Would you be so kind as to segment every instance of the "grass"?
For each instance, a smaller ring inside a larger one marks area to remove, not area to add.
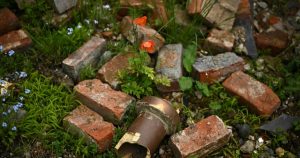
[[[84,144],[83,139],[71,135],[62,128],[62,119],[79,104],[75,99],[73,92],[62,85],[53,84],[50,78],[42,75],[48,69],[60,68],[62,60],[77,49],[93,35],[105,30],[113,31],[115,37],[120,33],[118,22],[115,17],[120,6],[116,0],[79,0],[80,6],[71,12],[72,19],[59,26],[52,26],[44,17],[52,17],[54,12],[50,5],[44,0],[39,0],[36,5],[29,6],[19,13],[23,28],[28,31],[33,41],[33,45],[28,51],[16,51],[16,54],[10,57],[0,53],[0,65],[8,65],[0,68],[0,79],[9,76],[17,71],[25,71],[30,75],[25,81],[18,79],[12,81],[18,83],[17,87],[13,92],[6,104],[14,104],[19,96],[25,96],[24,109],[28,112],[23,120],[9,125],[10,128],[16,125],[18,129],[16,133],[10,132],[5,139],[8,143],[6,148],[0,144],[0,151],[4,153],[8,150],[17,155],[21,155],[25,152],[37,151],[35,157],[54,157],[65,156],[69,154],[79,157],[117,157],[113,148],[101,154],[97,153],[96,146]],[[191,80],[191,86],[187,87],[183,94],[185,100],[189,100],[188,104],[184,102],[173,102],[174,106],[180,110],[182,120],[180,130],[210,115],[218,115],[228,126],[247,123],[252,127],[251,134],[257,136],[258,128],[265,119],[261,118],[249,111],[246,106],[238,102],[236,98],[226,93],[220,82],[209,86]],[[187,26],[182,26],[176,23],[174,9],[178,3],[182,9],[186,3],[179,0],[166,0],[169,21],[165,24],[155,20],[152,26],[165,37],[167,43],[182,43],[189,53],[185,62],[185,67],[191,68],[190,58],[196,58],[195,51],[191,46],[198,46],[206,33],[200,30],[203,20],[196,17],[190,17],[192,22]],[[255,77],[270,86],[284,100],[290,96],[299,97],[300,58],[287,57],[273,58],[266,62],[263,77]],[[239,139],[235,128],[233,128],[234,136],[227,145],[209,156],[241,157]],[[116,134],[113,139],[113,147],[119,141],[137,115],[133,104],[125,115],[124,124],[116,127]],[[109,40],[107,48],[113,55],[133,49],[126,39],[119,40]],[[133,17],[139,17],[143,15],[150,17],[152,12],[146,7],[141,9],[131,8],[128,13]],[[87,65],[81,72],[81,79],[94,79],[97,69]],[[286,136],[284,134],[274,136],[274,146],[282,146]],[[12,1],[0,1],[0,7],[7,6],[14,8],[16,4]],[[254,61],[250,61],[252,68],[257,72],[258,66]],[[108,1],[111,6],[111,10],[102,8]],[[196,99],[196,91],[203,94],[202,99]],[[30,89],[31,93],[25,94],[24,89]],[[246,73],[256,76],[253,70]],[[137,96],[142,96],[147,93],[139,92]],[[143,70],[135,65],[135,71]],[[150,86],[155,89],[154,85],[151,80]],[[149,75],[153,78],[152,70],[151,73],[144,73]],[[0,128],[2,135],[6,132]],[[189,70],[186,76],[190,77]],[[140,80],[131,78],[128,80]],[[74,30],[69,34],[71,28]],[[164,141],[165,146],[168,141]]]

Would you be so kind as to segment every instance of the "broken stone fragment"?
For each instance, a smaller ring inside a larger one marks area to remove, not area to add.
[[[63,25],[72,19],[72,11],[70,10],[62,14],[52,13],[54,14],[48,14],[43,17],[43,21],[44,20],[46,24],[50,24],[54,26],[55,27],[59,27]]]
[[[17,4],[19,9],[23,9],[27,6],[32,5],[37,1],[33,0],[15,0]]]
[[[27,48],[32,44],[32,40],[31,39],[28,35],[24,30],[20,29],[21,30],[12,31],[5,34],[1,36],[0,37],[0,45],[4,46],[3,47],[3,52],[8,52],[10,50],[22,50]]]
[[[273,120],[264,124],[260,127],[260,129],[271,132],[276,133],[285,132],[293,127],[293,122],[296,121],[300,120],[300,117],[290,116],[285,114],[281,114],[278,118],[276,118]]]
[[[0,9],[0,36],[9,32],[15,30],[19,29],[21,26],[18,19],[14,13],[7,8],[4,8]]]
[[[66,58],[62,63],[63,71],[64,69],[65,73],[69,75],[73,80],[78,81],[79,81],[80,71],[80,70],[86,66],[91,65],[96,65],[100,58],[103,52],[106,45],[106,40],[99,37],[94,36],[82,46],[77,50]]]
[[[177,129],[180,120],[179,116],[175,110],[171,105],[171,103],[163,99],[151,96],[149,96],[142,99],[141,101],[137,102],[137,108],[139,115],[134,121],[131,125],[128,130],[118,143],[115,148],[117,149],[118,156],[123,157],[130,155],[134,157],[144,157],[148,158],[152,157],[154,153],[165,136],[165,135],[169,135],[174,133]]]
[[[5,96],[9,94],[8,92],[10,88],[11,89],[13,87],[13,83],[7,82],[9,81],[1,80],[0,78],[0,96]]]
[[[128,60],[136,55],[133,53],[120,53],[114,57],[100,68],[98,71],[97,76],[97,78],[102,80],[102,81],[107,83],[111,85],[113,88],[117,88],[118,85],[120,81],[118,79],[118,72],[123,70],[127,68],[129,64]]]
[[[75,109],[67,116],[63,119],[63,125],[66,130],[72,134],[76,135],[83,138],[84,142],[88,144],[97,144],[99,152],[103,152],[111,146],[113,137],[115,132],[115,127],[110,123],[103,120],[102,116],[91,110],[87,107],[83,105],[80,105]]]
[[[165,39],[155,30],[146,26],[144,27],[133,23],[133,21],[129,16],[125,16],[127,17],[124,17],[121,23],[121,32],[123,36],[127,38],[132,44],[137,44],[139,45],[144,42],[149,41],[149,40],[154,42],[154,50],[151,52],[148,53],[153,53],[157,51],[164,45]]]
[[[247,104],[250,110],[254,111],[257,114],[265,117],[269,117],[280,105],[280,100],[278,96],[273,92],[271,88],[270,88],[264,84],[256,80],[250,76],[246,74],[241,71],[238,71],[234,73],[223,82],[223,85],[226,90],[232,94],[238,97],[241,102]]]
[[[201,58],[196,59],[196,61],[193,65],[194,73],[196,78],[201,82],[211,84],[215,82],[221,81],[223,80],[232,73],[236,71],[243,70],[244,70],[245,61],[234,53],[230,52],[226,52],[228,53],[219,54],[215,56],[205,56]]]
[[[251,8],[253,1],[251,0],[241,0],[239,4],[238,10],[236,15],[234,32],[236,40],[235,41],[235,50],[238,52],[242,52],[251,57],[252,58],[256,58],[258,54],[257,51],[254,38],[253,35],[253,25],[252,10],[252,6]]]
[[[190,126],[179,132],[171,136],[170,143],[172,149],[175,157],[179,158],[196,157],[204,157],[213,152],[217,150],[226,144],[229,140],[232,134],[232,131],[226,127],[222,120],[218,116],[212,115],[202,120],[195,124]]]
[[[276,55],[281,52],[286,48],[288,47],[289,39],[289,35],[286,33],[278,30],[274,30],[276,31],[264,32],[260,33],[255,35],[255,40],[256,44],[259,49],[265,50],[269,49],[273,55]]]
[[[181,76],[182,78],[183,73],[182,66],[182,60],[183,48],[182,44],[168,44],[161,48],[159,52],[155,69],[158,74],[161,74],[168,77],[171,81],[171,86],[169,86],[157,85],[158,90],[162,91],[163,92],[167,92],[180,91],[180,89],[178,81]]]
[[[222,53],[227,52],[231,52],[234,44],[235,39],[234,35],[230,32],[225,30],[212,29],[209,34],[204,43],[204,49],[214,54]]]
[[[77,0],[50,0],[54,8],[59,14],[63,13],[68,10],[76,6],[77,2]]]
[[[110,122],[114,124],[118,124],[121,122],[126,111],[128,106],[134,101],[134,98],[120,91],[116,91],[114,90],[107,84],[102,83],[101,81],[97,79],[92,79],[94,80],[86,80],[81,82],[77,85],[74,88],[76,96],[80,102],[87,106],[93,110],[101,115],[105,120]]]
[[[163,0],[120,0],[120,5],[123,7],[137,7],[142,8],[140,7],[146,6],[152,9],[153,11],[153,16],[152,14],[154,20],[156,19],[160,19],[165,25],[168,21],[168,18],[165,6]]]
[[[229,0],[231,1],[225,0],[218,0],[220,1],[212,0],[191,0],[190,2],[189,0],[187,7],[189,15],[190,14],[200,14],[201,17],[207,20],[207,22],[211,25],[216,25],[218,28],[226,30],[231,30],[234,22],[235,16],[236,11],[237,11],[240,0]]]

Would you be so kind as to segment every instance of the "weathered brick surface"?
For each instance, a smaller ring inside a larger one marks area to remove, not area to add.
[[[2,35],[11,31],[19,29],[21,27],[18,19],[14,13],[7,8],[4,8],[0,9],[0,35]]]
[[[117,87],[119,83],[118,78],[118,72],[127,68],[128,64],[128,59],[134,57],[134,53],[120,53],[114,57],[100,68],[98,71],[97,76],[98,79],[100,79],[104,82],[105,82],[109,83],[112,87],[116,88]]]
[[[86,66],[91,65],[95,65],[99,60],[103,52],[106,45],[106,43],[105,39],[104,39],[94,36],[82,46],[77,50],[66,58],[62,63],[63,71],[64,69],[65,73],[69,75],[73,80],[78,81],[79,79],[80,70]]]
[[[255,34],[255,39],[257,47],[260,49],[270,49],[273,54],[277,54],[284,50],[286,48],[287,48],[289,41],[289,36],[287,33],[277,30],[269,32],[263,32],[256,35]]]
[[[134,44],[137,42],[137,43],[139,46],[141,42],[142,43],[146,41],[151,40],[154,42],[154,48],[155,46],[154,52],[156,51],[157,51],[164,45],[165,39],[155,30],[146,26],[145,27],[134,24],[132,20],[129,16],[125,16],[127,17],[124,17],[121,23],[121,31],[122,35],[126,37],[130,42]],[[153,52],[149,52],[149,53],[153,53]]]
[[[125,113],[129,104],[133,102],[133,98],[125,93],[118,91],[113,90],[108,84],[103,84],[100,80],[96,79],[92,80],[86,80],[81,82],[77,85],[76,85],[74,89],[76,93],[76,97],[85,105],[92,109],[96,112],[100,114],[106,120],[115,124],[119,124],[122,120],[123,116]]]
[[[226,30],[231,30],[234,22],[234,19],[236,11],[237,11],[240,0],[229,0],[231,1],[225,0],[221,0],[217,1],[213,0],[190,0],[187,6],[188,12],[188,13],[193,14],[199,14],[204,18],[211,24],[216,25],[220,28]]]
[[[280,100],[279,98],[269,87],[262,83],[256,80],[250,76],[240,71],[237,71],[227,78],[223,83],[224,88],[231,93],[239,97],[240,101],[247,104],[250,109],[259,115],[264,116],[270,116],[280,105]]]
[[[129,6],[134,7],[140,7],[144,5],[145,5],[145,3],[151,4],[151,0],[120,0],[120,5],[124,7],[125,5],[125,7]]]
[[[211,52],[216,54],[217,53],[231,52],[234,45],[235,38],[233,34],[228,31],[224,30],[212,29],[209,34],[204,43],[204,49],[205,49]]]
[[[17,50],[24,49],[30,46],[32,42],[31,38],[28,35],[24,30],[20,29],[21,30],[12,31],[8,33],[1,36],[0,37],[0,45],[4,46],[3,47],[3,52],[6,52],[10,50]]]
[[[204,157],[210,153],[215,151],[226,144],[229,140],[233,132],[225,126],[223,122],[218,116],[212,115],[185,129],[171,136],[170,144],[173,151],[175,155],[175,157],[179,157],[183,158],[188,157]]]
[[[52,2],[52,4],[57,12],[60,14],[74,7],[75,5],[76,7],[77,1],[78,0],[51,0]]]
[[[26,7],[24,6],[34,5],[35,1],[36,0],[15,0],[19,8],[19,9],[23,9]]]
[[[194,70],[194,74],[197,79],[202,82],[205,83],[211,84],[217,81],[220,81],[224,79],[232,73],[239,70],[244,70],[244,67],[245,63],[243,59],[244,58],[239,57],[235,54],[231,52],[226,52],[228,53],[219,54],[215,56],[207,56],[200,58],[197,59],[193,66]]]
[[[75,135],[77,135],[84,138],[84,141],[88,144],[96,143],[100,152],[104,151],[110,147],[112,143],[112,141],[115,131],[115,127],[110,123],[103,120],[102,116],[91,110],[87,107],[83,105],[80,105],[75,109],[67,116],[64,118],[63,123],[65,129],[71,133]]]
[[[164,86],[160,85],[157,87],[160,91],[165,92],[180,91],[179,83],[178,82],[179,78],[183,75],[182,64],[182,60],[183,48],[182,44],[169,44],[161,48],[159,52],[155,69],[157,73],[167,76],[171,81],[171,86],[169,87]]]

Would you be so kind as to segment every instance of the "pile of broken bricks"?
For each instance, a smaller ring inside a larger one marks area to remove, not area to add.
[[[112,58],[99,69],[96,79],[80,81],[80,70],[88,65],[96,65],[105,51],[106,40],[98,36],[94,36],[62,62],[63,71],[76,82],[80,82],[74,88],[77,98],[82,104],[70,113],[63,121],[66,129],[70,132],[84,137],[87,143],[96,143],[101,152],[111,147],[112,142],[115,132],[115,125],[120,125],[129,106],[136,106],[139,114],[126,133],[115,147],[119,155],[123,157],[129,156],[152,157],[165,135],[171,135],[169,142],[175,157],[202,157],[217,150],[228,142],[232,134],[231,129],[226,126],[218,116],[210,116],[180,131],[176,131],[180,120],[178,114],[169,101],[156,97],[148,96],[139,101],[123,92],[117,90],[119,83],[117,75],[120,70],[124,70],[128,65],[128,59],[134,57],[134,53],[120,53]],[[252,112],[264,117],[269,117],[279,107],[281,102],[279,98],[269,87],[243,72],[246,60],[232,52],[238,50],[255,59],[258,55],[256,47],[270,50],[275,54],[287,47],[288,41],[288,33],[273,27],[273,31],[278,32],[278,38],[273,36],[269,37],[270,32],[263,31],[256,33],[254,27],[251,0],[220,0],[213,4],[211,0],[191,0],[187,7],[187,12],[194,15],[201,16],[212,29],[205,40],[203,47],[206,50],[215,54],[214,56],[203,56],[197,59],[193,66],[193,77],[203,83],[212,84],[220,81],[228,92],[238,97],[240,102],[245,103]],[[123,16],[120,26],[122,35],[133,44],[140,44],[149,40],[153,41],[155,47],[150,53],[158,52],[155,69],[157,73],[167,76],[171,81],[171,86],[157,86],[158,90],[163,93],[181,91],[177,80],[184,75],[182,61],[184,49],[182,44],[165,44],[165,38],[155,30],[147,26],[138,25],[128,16]],[[154,5],[163,21],[168,21],[162,0],[144,2],[137,0],[120,0],[122,7],[138,7],[150,3]],[[269,42],[271,40],[276,43]]]

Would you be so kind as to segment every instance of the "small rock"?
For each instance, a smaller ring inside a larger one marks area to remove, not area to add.
[[[279,147],[278,148],[277,147],[275,151],[278,157],[283,157],[285,154],[285,150],[283,148]]]
[[[251,153],[252,153],[255,148],[255,143],[252,141],[249,140],[245,142],[240,148],[241,152],[250,154]]]
[[[268,8],[268,4],[266,2],[260,1],[261,2],[257,2],[258,6],[264,9]]]
[[[275,133],[279,132],[286,131],[293,127],[293,122],[297,120],[300,120],[300,117],[296,117],[287,115],[285,114],[281,114],[279,117],[267,123],[263,124],[260,128],[260,129],[271,132]]]
[[[55,9],[59,14],[63,13],[68,10],[74,7],[75,5],[76,7],[77,1],[78,0],[52,0],[50,1]]]
[[[234,45],[235,37],[231,32],[223,30],[213,29],[212,29],[209,34],[204,43],[204,49],[213,53],[214,54],[222,53],[227,52],[231,52]]]
[[[237,127],[239,136],[243,138],[247,138],[249,136],[251,129],[249,125],[247,124],[243,124],[241,125],[239,124],[235,127]]]

